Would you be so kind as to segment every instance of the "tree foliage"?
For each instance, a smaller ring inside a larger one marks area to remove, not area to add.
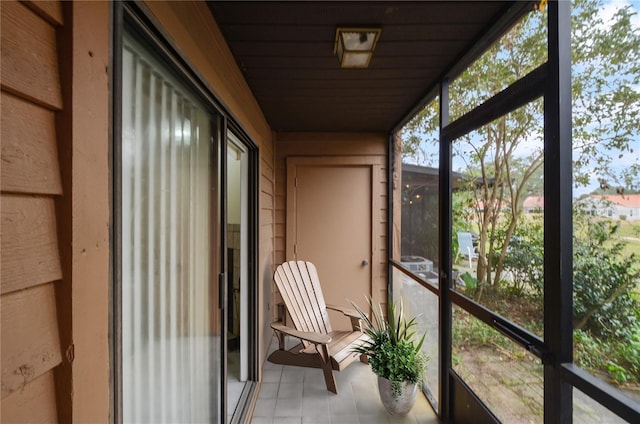
[[[628,192],[639,190],[640,155],[637,151],[640,131],[640,29],[631,22],[636,12],[628,5],[617,10],[608,23],[600,11],[603,7],[602,1],[580,0],[573,3],[572,24],[572,65],[574,176],[577,184],[587,185],[596,181],[603,182],[610,187],[623,188]],[[623,163],[624,167],[614,166],[618,161]]]
[[[603,1],[577,0],[572,3],[572,67],[574,178],[576,186],[586,186],[599,181],[623,191],[632,192],[640,188],[638,176],[640,168],[637,152],[640,117],[640,30],[632,21],[635,12],[629,5],[618,9],[610,19],[602,13]],[[543,100],[538,99],[453,142],[454,169],[468,176],[467,193],[474,193],[465,211],[454,210],[454,214],[472,219],[479,234],[479,255],[477,277],[483,286],[497,288],[502,279],[508,248],[523,214],[522,203],[528,195],[542,195],[543,143]],[[547,57],[546,12],[534,11],[517,24],[470,67],[452,82],[450,88],[450,116],[454,120],[544,63]],[[403,161],[432,166],[438,141],[438,104],[434,101],[403,129]]]
[[[516,229],[505,258],[505,269],[510,272],[511,278],[507,281],[506,286],[511,293],[541,301],[543,294],[544,251],[543,242],[543,221],[540,213],[534,213],[527,216]]]
[[[626,341],[633,335],[629,332],[640,323],[640,302],[631,290],[640,284],[640,270],[635,265],[639,259],[633,254],[624,256],[625,241],[616,236],[618,225],[606,220],[596,220],[586,217],[577,221],[574,242],[574,326],[575,330],[586,330],[601,338],[615,338]]]

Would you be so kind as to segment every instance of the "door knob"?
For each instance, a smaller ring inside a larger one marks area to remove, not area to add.
[[[362,262],[362,266],[367,266],[369,263],[370,262],[366,259],[363,259]]]

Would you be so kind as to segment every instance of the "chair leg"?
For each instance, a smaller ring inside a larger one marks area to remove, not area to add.
[[[326,385],[327,390],[337,394],[337,387],[327,347],[325,344],[320,346],[316,345],[316,348],[320,355],[322,362],[322,367]]]
[[[279,350],[286,350],[285,345],[285,334],[281,332],[277,331],[275,331],[276,336],[278,340]]]

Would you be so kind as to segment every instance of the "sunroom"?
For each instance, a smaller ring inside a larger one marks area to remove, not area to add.
[[[323,422],[324,416],[277,415],[278,390],[285,387],[266,358],[273,347],[272,322],[286,317],[272,276],[277,265],[292,259],[315,263],[327,302],[338,305],[401,302],[427,335],[422,350],[430,357],[421,389],[427,405],[440,422],[640,422],[640,228],[635,220],[593,217],[579,206],[598,196],[629,198],[640,190],[639,164],[640,63],[640,6],[632,1],[350,1],[2,2],[2,422]],[[329,407],[325,422],[365,421],[370,415],[341,416]],[[266,389],[275,390],[271,414],[260,415]],[[338,384],[369,369],[359,363]],[[407,422],[421,422],[425,414],[411,414]],[[380,422],[397,422],[382,413]]]

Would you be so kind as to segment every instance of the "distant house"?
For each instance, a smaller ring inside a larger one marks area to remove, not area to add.
[[[511,210],[511,204],[509,200],[507,200],[500,202],[497,199],[493,201],[494,208],[492,209],[498,209],[503,212],[509,213]],[[485,210],[485,202],[479,199],[476,203],[476,212],[479,213],[483,213]]]
[[[530,196],[524,199],[523,206],[523,213],[539,213],[544,211],[544,197],[540,196]]]
[[[611,195],[591,195],[580,200],[578,202],[584,205],[589,214],[593,216],[599,216],[617,220],[623,218],[629,221],[635,221],[640,220],[640,194],[628,194],[624,195],[615,194]]]

